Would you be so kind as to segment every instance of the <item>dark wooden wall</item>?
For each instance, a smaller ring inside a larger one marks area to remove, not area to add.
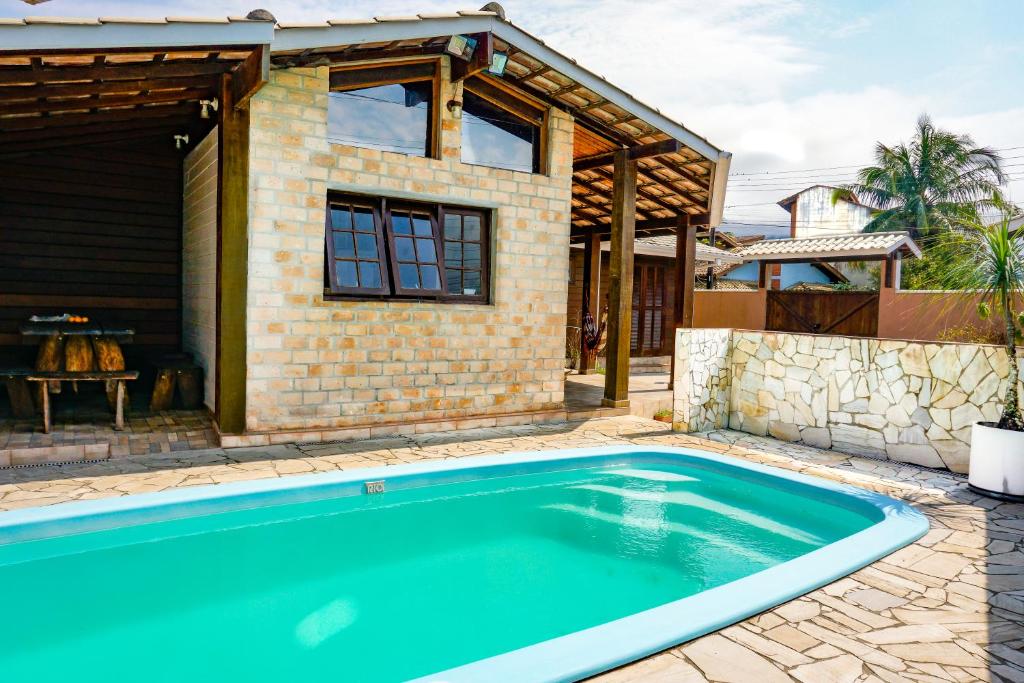
[[[138,358],[180,348],[181,283],[180,278],[182,157],[168,141],[150,142],[142,141],[58,149],[25,157],[0,157],[0,366],[7,357],[32,358],[33,347],[25,346],[18,333],[19,324],[33,314],[79,313],[96,320],[130,325],[136,329],[135,342],[124,350]]]

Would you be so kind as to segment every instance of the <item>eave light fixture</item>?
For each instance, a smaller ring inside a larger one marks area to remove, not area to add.
[[[189,142],[189,134],[176,134],[174,136],[175,146],[177,150],[183,149]]]
[[[446,45],[445,52],[448,54],[467,61],[471,59],[476,48],[477,44],[477,39],[463,35],[452,35]]]
[[[460,99],[453,99],[447,102],[446,106],[448,110],[452,115],[456,119],[460,119],[462,115],[463,103]]]
[[[208,100],[202,98],[199,102],[201,107],[200,116],[201,119],[210,119],[210,108],[215,112],[219,110],[219,101],[215,98]]]
[[[487,70],[491,74],[499,77],[503,75],[508,61],[508,53],[494,52],[492,56],[491,62]]]

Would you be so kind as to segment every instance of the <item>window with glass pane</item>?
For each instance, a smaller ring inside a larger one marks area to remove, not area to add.
[[[466,163],[534,173],[539,172],[541,127],[515,115],[479,96],[467,90],[463,93],[462,138],[461,160]]]
[[[328,104],[328,137],[331,142],[427,157],[430,152],[433,88],[431,80],[344,90],[340,92],[330,92]]]
[[[336,292],[383,293],[390,291],[382,266],[383,253],[380,226],[374,207],[332,202],[328,205],[327,220],[327,245],[329,289]]]
[[[483,217],[481,213],[449,208],[444,208],[444,261],[447,289],[449,294],[467,297],[484,297],[486,282],[484,278],[486,250]]]
[[[392,247],[392,256],[397,274],[396,291],[414,292],[422,290],[435,291],[442,291],[441,269],[437,251],[437,234],[433,214],[414,210],[391,209],[389,213],[390,238]]]

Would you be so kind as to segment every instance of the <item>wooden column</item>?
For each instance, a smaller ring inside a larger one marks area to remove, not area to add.
[[[636,182],[637,178],[637,161],[629,157],[626,149],[615,151],[614,162],[610,248],[610,277],[608,331],[608,340],[606,348],[606,378],[603,405],[613,407],[625,407],[629,405],[628,395],[634,258]]]
[[[676,330],[683,328],[692,328],[694,315],[695,258],[696,246],[696,226],[691,224],[688,216],[679,216],[676,237],[676,249],[674,295],[674,325],[671,344],[672,352],[671,356],[669,388],[674,386],[676,351]]]
[[[236,434],[245,431],[246,373],[246,312],[247,300],[249,127],[250,118],[248,107],[236,107],[235,93],[239,89],[233,86],[231,75],[226,75],[222,81],[220,115],[218,130],[218,191],[217,308],[216,418],[221,433]]]
[[[582,286],[585,297],[589,294],[589,310],[596,324],[600,325],[600,314],[601,308],[600,301],[601,237],[597,234],[592,234],[585,243]],[[583,338],[582,329],[582,321],[587,310],[584,305],[581,309],[581,332],[580,339],[581,349],[579,374],[592,374],[596,371],[594,360],[596,356],[596,350],[593,358],[589,357]]]

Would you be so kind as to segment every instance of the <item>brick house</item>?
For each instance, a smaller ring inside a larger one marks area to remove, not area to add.
[[[52,156],[52,150],[97,149],[74,166],[89,171],[90,160],[147,146],[147,158],[180,172],[179,234],[167,249],[166,271],[180,277],[180,288],[165,295],[171,328],[159,343],[189,352],[206,371],[204,399],[225,445],[342,439],[402,432],[565,419],[564,372],[570,242],[609,246],[609,367],[605,395],[608,405],[626,404],[634,236],[682,235],[680,253],[693,267],[695,236],[719,221],[730,155],[506,21],[499,7],[480,11],[287,25],[256,11],[246,18],[148,21],[35,19],[0,24],[0,98],[17,103],[18,117],[0,113],[0,139],[22,154]],[[0,303],[1,325],[48,301],[99,312],[116,310],[128,294],[112,279],[88,301],[55,296],[43,286],[12,305]],[[135,352],[158,347],[151,314],[138,314]],[[692,278],[671,283],[679,311],[692,306]],[[13,330],[0,328],[0,344],[13,342]],[[145,235],[148,219],[138,215],[132,224]]]

